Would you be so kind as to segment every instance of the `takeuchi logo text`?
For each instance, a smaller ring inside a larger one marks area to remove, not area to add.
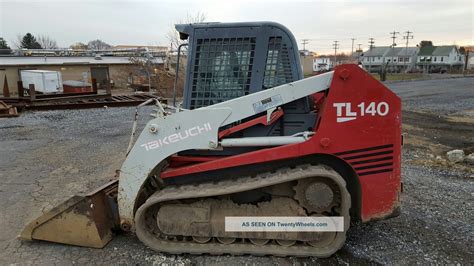
[[[186,139],[192,137],[197,136],[212,129],[210,123],[206,123],[201,126],[197,126],[186,129],[186,130],[171,134],[162,138],[145,143],[139,146],[146,148],[146,152],[147,151],[159,148],[169,144],[178,142]]]

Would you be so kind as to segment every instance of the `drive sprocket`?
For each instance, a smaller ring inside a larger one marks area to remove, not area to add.
[[[337,185],[331,180],[327,178],[323,177],[315,177],[299,180],[298,179],[298,183],[294,186],[295,193],[294,197],[303,208],[305,208],[308,214],[332,214],[332,208],[340,204],[340,191]]]

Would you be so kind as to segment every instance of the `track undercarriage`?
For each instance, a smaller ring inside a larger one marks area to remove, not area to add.
[[[137,211],[135,220],[137,237],[154,250],[176,254],[186,253],[197,254],[205,253],[218,254],[243,254],[289,256],[309,256],[328,257],[336,251],[344,244],[346,231],[349,226],[350,195],[347,191],[344,179],[332,169],[319,165],[302,165],[292,168],[285,168],[239,179],[193,185],[169,186],[155,192]],[[225,232],[224,221],[226,216],[344,216],[344,232]]]

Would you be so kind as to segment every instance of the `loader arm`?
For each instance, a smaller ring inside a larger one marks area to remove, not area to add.
[[[219,148],[218,136],[219,128],[263,112],[268,112],[267,117],[278,107],[288,103],[321,91],[327,90],[330,86],[334,72],[329,72],[320,75],[308,78],[265,90],[217,104],[193,110],[183,110],[170,114],[162,113],[156,118],[149,121],[128,154],[121,168],[120,173],[118,196],[118,205],[120,216],[120,222],[122,230],[134,230],[134,215],[139,203],[139,194],[147,179],[153,175],[157,167],[170,156],[182,151],[199,149],[210,150]],[[268,143],[273,138],[278,138],[281,144],[281,137],[263,137]],[[286,138],[301,138],[300,142],[305,140],[301,136],[290,136]],[[255,137],[248,141],[255,141]],[[245,137],[240,140],[245,142]]]

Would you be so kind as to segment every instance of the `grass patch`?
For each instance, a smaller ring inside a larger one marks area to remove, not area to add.
[[[410,80],[419,79],[423,77],[423,74],[421,73],[388,73],[386,77],[387,82],[388,81],[399,80]],[[375,79],[380,80],[380,75],[376,73],[371,73],[371,74]]]

